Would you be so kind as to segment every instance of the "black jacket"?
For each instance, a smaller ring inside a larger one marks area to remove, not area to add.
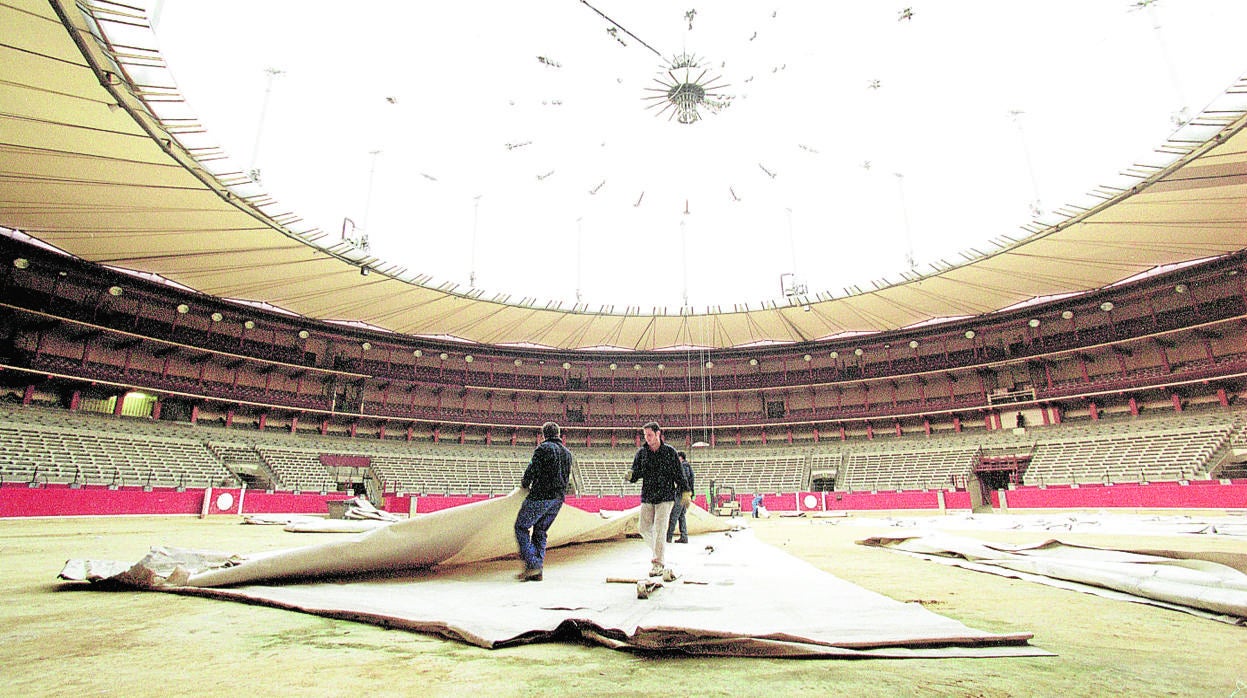
[[[651,451],[647,444],[641,447],[634,458],[629,481],[634,483],[639,479],[643,480],[641,498],[643,503],[655,504],[663,502],[674,501],[681,492],[692,491],[692,485],[686,478],[680,464],[677,452],[674,448],[664,442],[657,451]]]
[[[688,491],[695,492],[694,485],[694,474],[690,463],[686,461],[681,463],[682,471],[688,485]]]
[[[544,440],[535,450],[533,456],[522,477],[521,486],[530,490],[527,499],[536,500],[562,500],[565,496],[570,476],[573,456],[558,437]]]

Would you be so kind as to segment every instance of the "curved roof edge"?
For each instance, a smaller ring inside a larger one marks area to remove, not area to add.
[[[379,260],[347,243],[324,244],[323,230],[296,230],[298,214],[283,211],[242,172],[212,172],[220,150],[190,143],[202,131],[184,107],[156,49],[143,48],[142,35],[151,33],[141,12],[119,5],[104,8],[52,0],[47,22],[25,27],[12,50],[30,55],[22,61],[0,61],[0,78],[28,90],[32,98],[22,106],[22,129],[0,156],[6,174],[36,175],[14,182],[14,195],[0,209],[0,225],[10,226],[84,259],[152,274],[214,296],[265,304],[315,319],[353,322],[413,336],[451,337],[487,345],[527,344],[562,349],[656,350],[690,346],[718,348],[817,341],[847,334],[887,331],[960,317],[986,315],[1039,297],[1092,292],[1165,265],[1237,252],[1247,245],[1243,211],[1247,211],[1247,81],[1242,79],[1160,146],[1153,161],[1133,164],[1117,183],[1092,190],[1089,204],[1058,208],[1060,218],[1031,222],[1020,237],[1003,235],[987,243],[995,249],[962,253],[963,261],[936,263],[929,273],[900,272],[901,279],[774,301],[697,310],[605,306],[596,310],[499,294],[487,299],[479,288],[462,291],[449,282],[433,288],[431,278]],[[81,108],[84,101],[109,106],[98,110]],[[0,11],[7,19],[19,13],[10,8]]]

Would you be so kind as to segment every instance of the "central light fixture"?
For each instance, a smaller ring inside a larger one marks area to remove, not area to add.
[[[711,73],[711,67],[703,67],[704,60],[693,54],[681,53],[664,62],[654,80],[662,87],[649,87],[644,89],[653,93],[644,97],[649,103],[646,108],[658,108],[657,115],[670,112],[668,119],[673,119],[682,124],[692,124],[701,119],[701,110],[705,109],[713,113],[717,113],[731,104],[733,97],[720,91],[729,85],[721,82],[721,76]]]

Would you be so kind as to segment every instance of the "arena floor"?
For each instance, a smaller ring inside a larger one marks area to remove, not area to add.
[[[147,592],[100,592],[55,579],[65,560],[76,556],[138,561],[152,545],[252,551],[286,548],[314,542],[271,526],[242,526],[236,517],[0,519],[0,626],[5,628],[0,661],[6,668],[0,693],[26,696],[121,693],[138,696],[271,694],[350,695],[375,691],[440,696],[478,692],[490,695],[792,695],[816,691],[847,695],[1015,696],[1020,695],[1247,696],[1247,629],[1147,605],[1113,600],[932,563],[884,550],[855,545],[856,539],[897,534],[898,520],[857,515],[849,519],[751,519],[760,538],[839,577],[898,600],[916,602],[974,628],[1000,633],[1033,632],[1032,644],[1058,656],[984,659],[897,659],[807,660],[639,655],[572,640],[488,650],[436,637],[234,602]],[[1022,518],[996,514],[988,525],[968,532],[962,519],[931,517],[921,524],[992,542],[1027,543],[1053,538],[1097,546],[1245,552],[1243,538],[1180,534],[1092,533],[1008,528]]]

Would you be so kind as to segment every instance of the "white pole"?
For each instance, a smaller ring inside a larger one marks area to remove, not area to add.
[[[688,307],[689,303],[688,294],[688,271],[687,242],[686,227],[684,219],[680,220],[680,230],[682,246],[682,282],[683,286],[682,295],[684,307]]]
[[[582,216],[576,219],[577,225],[577,239],[576,262],[576,281],[575,296],[577,305],[582,302],[582,285],[581,287],[583,258],[582,251],[582,242],[583,238],[582,227]]]
[[[907,205],[904,187],[904,173],[896,172],[893,173],[898,185],[898,194],[900,199],[904,239],[905,243],[905,262],[910,269],[914,269],[916,265],[914,257],[912,239]]]
[[[380,150],[369,151],[371,158],[370,169],[364,209],[364,214],[362,220],[363,233],[366,237],[369,233],[369,218],[377,160],[377,156],[383,151]],[[365,243],[360,245],[362,249],[367,252],[369,246]]]
[[[260,178],[260,170],[258,166],[258,157],[265,125],[266,115],[273,84],[274,78],[283,74],[285,71],[272,67],[264,69],[267,75],[265,92],[262,102],[251,160],[249,175],[252,180],[258,182]]]
[[[476,262],[477,244],[479,213],[479,202],[482,195],[479,194],[474,197],[474,212],[470,256],[469,288],[476,288]]]

